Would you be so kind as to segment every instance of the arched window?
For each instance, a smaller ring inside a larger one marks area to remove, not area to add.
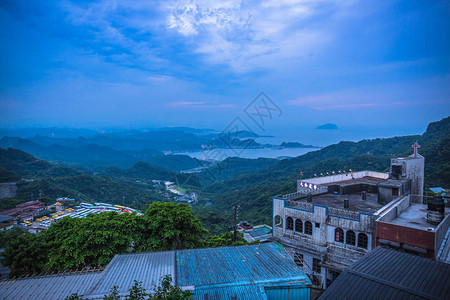
[[[306,221],[305,224],[305,232],[303,233],[310,235],[312,235],[312,223],[308,221]]]
[[[283,226],[282,219],[278,214],[276,217],[275,215],[274,222],[275,226],[280,227],[282,227]]]
[[[301,219],[296,219],[295,224],[295,231],[298,232],[302,233],[303,231],[303,223]]]
[[[344,231],[340,228],[336,228],[335,231],[335,241],[338,242],[343,243],[344,241]]]
[[[358,236],[358,247],[362,248],[367,249],[368,245],[368,239],[367,235],[363,233],[359,233]]]
[[[346,244],[353,245],[355,245],[356,237],[355,238],[355,233],[353,231],[349,230],[348,232],[347,230],[346,237]]]
[[[292,218],[293,217],[287,217],[286,220],[286,230],[293,230],[294,228],[294,222]]]

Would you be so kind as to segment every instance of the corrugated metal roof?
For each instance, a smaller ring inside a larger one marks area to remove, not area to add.
[[[233,286],[215,287],[206,286],[198,288],[194,291],[193,300],[218,299],[232,299],[233,296],[235,296],[240,300],[267,300],[267,297],[264,291],[264,287],[258,284],[248,285]]]
[[[287,255],[274,243],[265,244],[233,247],[199,249],[178,251],[177,256],[177,284],[180,286],[195,286],[196,288],[202,286],[218,287],[225,284],[231,284],[243,286],[250,284],[267,282],[268,283],[278,282],[287,285],[291,282],[306,284],[310,284],[309,279]]]
[[[116,255],[103,272],[97,283],[85,293],[87,298],[97,298],[109,293],[113,286],[117,286],[119,293],[127,293],[130,287],[134,286],[134,280],[140,281],[147,292],[152,292],[155,286],[159,286],[161,282],[162,277],[170,274],[175,280],[175,251],[166,251],[164,252],[142,253]]]
[[[54,275],[34,277],[19,279],[6,280],[0,281],[0,299],[21,299],[56,299],[54,300],[64,299],[73,293],[84,294],[89,287],[97,280],[100,275],[100,272],[87,272],[89,273],[58,275]]]
[[[155,286],[159,286],[164,275],[170,274],[178,286],[189,286],[194,288],[195,298],[204,300],[204,296],[207,292],[211,299],[228,299],[232,296],[238,296],[238,299],[266,299],[263,288],[267,286],[296,287],[305,287],[310,285],[309,279],[283,251],[274,243],[257,245],[190,250],[116,255],[103,272],[34,277],[12,280],[0,281],[0,299],[63,299],[73,293],[77,293],[85,299],[101,299],[104,295],[109,293],[113,286],[117,286],[119,293],[123,295],[128,293],[129,288],[133,286],[135,280],[139,281],[148,292],[152,292]]]
[[[450,299],[450,265],[444,263],[389,249],[378,247],[348,268],[338,277],[319,299],[384,299],[391,298],[396,295],[393,299]]]

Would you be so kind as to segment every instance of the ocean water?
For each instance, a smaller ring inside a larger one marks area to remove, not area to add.
[[[174,154],[176,155],[188,155],[195,158],[200,159],[211,159],[220,161],[225,159],[229,157],[235,157],[255,159],[258,158],[279,158],[294,157],[302,155],[311,151],[320,150],[317,148],[295,148],[273,149],[269,148],[259,149],[232,149],[224,148],[226,149],[218,148],[218,149],[196,152],[184,152]]]

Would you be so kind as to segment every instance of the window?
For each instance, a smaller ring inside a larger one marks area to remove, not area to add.
[[[275,215],[274,222],[275,226],[280,227],[284,226],[283,225],[282,223],[282,219],[278,214],[276,217]]]
[[[296,266],[303,267],[303,254],[300,253],[296,251],[294,251],[294,262],[298,265]]]
[[[286,220],[286,230],[293,230],[294,228],[294,223],[292,217],[287,217]]]
[[[346,244],[353,245],[355,245],[355,239],[356,241],[355,233],[353,231],[349,230],[348,232],[347,230],[346,237]]]
[[[368,239],[367,235],[363,233],[359,233],[358,236],[358,247],[362,248],[367,249],[368,245]]]
[[[298,232],[302,233],[303,231],[303,223],[301,219],[296,219],[295,224],[295,231]]]
[[[315,227],[318,228],[320,228],[320,223],[315,223]]]
[[[313,271],[317,273],[321,273],[321,269],[320,260],[315,258],[313,258]]]
[[[344,231],[340,228],[336,228],[335,231],[335,241],[338,242],[343,243],[344,241]]]
[[[308,221],[306,221],[305,224],[305,232],[303,233],[310,235],[312,235],[312,223]]]

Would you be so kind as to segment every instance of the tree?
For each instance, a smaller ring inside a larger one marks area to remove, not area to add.
[[[154,294],[149,296],[148,300],[153,300],[174,299],[172,300],[179,299],[192,299],[192,295],[193,295],[191,291],[182,291],[180,287],[172,285],[172,279],[171,275],[167,275],[162,278],[161,286],[157,287]]]
[[[49,246],[48,261],[46,265],[46,271],[56,270],[75,269],[86,266],[105,266],[117,254],[130,251],[130,247],[136,234],[134,227],[137,216],[134,214],[118,214],[114,212],[88,216],[84,219],[74,218],[63,218],[58,223],[54,224],[43,234]]]
[[[190,206],[186,204],[180,204],[155,202],[150,205],[145,214],[143,219],[143,223],[138,225],[142,234],[136,242],[137,251],[157,251],[183,249],[188,249],[202,246],[202,238],[209,232],[203,228],[199,219],[193,216]]]
[[[205,243],[205,247],[209,247],[213,248],[215,247],[236,246],[245,245],[250,244],[243,238],[243,234],[239,232],[238,233],[236,242],[232,241],[233,237],[233,233],[231,232],[227,232],[221,235],[211,235],[206,238]]]
[[[11,270],[10,276],[17,276],[39,274],[42,272],[44,266],[47,261],[47,251],[45,243],[41,235],[36,235],[29,233],[22,233],[9,240],[7,247],[5,248],[4,257],[2,264],[9,267]]]

